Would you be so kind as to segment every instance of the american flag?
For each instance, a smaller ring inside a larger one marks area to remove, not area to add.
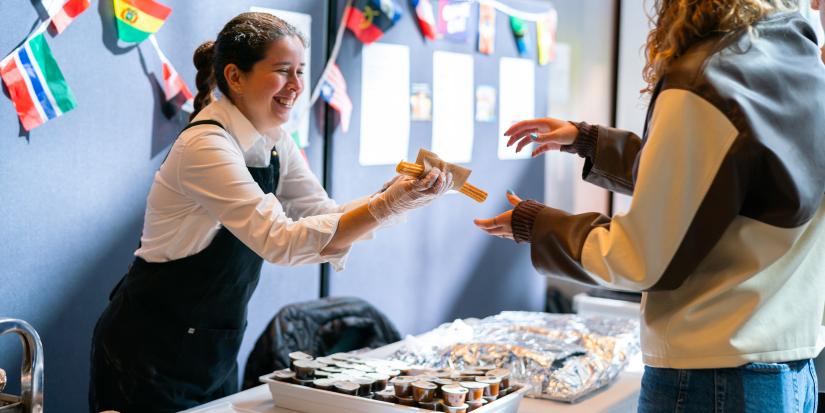
[[[326,102],[340,114],[342,130],[346,132],[348,131],[352,110],[352,103],[346,91],[347,87],[346,82],[340,70],[336,64],[332,63],[321,80],[320,95]]]

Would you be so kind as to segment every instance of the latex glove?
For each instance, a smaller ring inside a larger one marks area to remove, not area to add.
[[[392,217],[406,212],[410,210],[425,206],[450,189],[452,182],[452,174],[443,172],[437,168],[433,168],[424,177],[414,178],[402,176],[389,185],[386,190],[371,197],[368,206],[370,214],[380,223],[384,223]]]
[[[574,125],[567,121],[553,118],[541,118],[518,122],[509,128],[504,135],[510,137],[507,144],[508,147],[518,142],[515,152],[520,152],[524,147],[531,143],[538,143],[531,154],[534,157],[550,150],[558,150],[561,146],[571,144],[575,141],[578,135],[578,128]]]
[[[491,235],[493,235],[501,238],[514,239],[512,227],[512,218],[513,208],[492,218],[486,219],[475,219],[474,222],[479,228]],[[506,196],[509,203],[514,207],[518,205],[523,200],[508,189]]]

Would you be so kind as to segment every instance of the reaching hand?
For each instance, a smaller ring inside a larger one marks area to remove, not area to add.
[[[474,222],[479,228],[491,235],[497,236],[501,238],[514,239],[512,227],[512,214],[513,210],[511,209],[495,217],[488,219],[475,219]],[[509,190],[506,195],[509,202],[514,207],[519,204],[522,200]]]
[[[508,147],[517,142],[516,152],[520,152],[527,145],[534,142],[538,144],[532,152],[531,156],[535,157],[550,150],[557,150],[563,145],[567,145],[573,143],[576,139],[578,135],[578,128],[569,122],[563,120],[552,118],[538,118],[540,119],[525,120],[512,125],[504,134],[510,137],[507,144]]]
[[[369,201],[368,208],[371,215],[379,222],[384,222],[392,216],[401,214],[410,210],[425,206],[444,193],[452,187],[452,173],[442,172],[438,168],[434,168],[422,178],[401,177],[395,180],[382,192],[373,196]]]

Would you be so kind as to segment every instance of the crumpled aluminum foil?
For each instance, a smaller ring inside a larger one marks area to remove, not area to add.
[[[574,402],[584,396],[609,384],[627,364],[628,360],[639,351],[639,320],[627,318],[522,312],[503,312],[498,315],[480,319],[455,320],[417,337],[408,337],[405,345],[391,357],[415,365],[436,368],[466,369],[475,366],[492,366],[509,368],[512,380],[533,386],[529,396],[567,402]]]

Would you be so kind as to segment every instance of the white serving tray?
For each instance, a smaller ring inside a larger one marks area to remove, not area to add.
[[[418,413],[431,411],[424,409],[338,393],[274,380],[268,374],[259,378],[261,382],[267,383],[276,406],[305,413]],[[519,404],[529,387],[523,385],[520,389],[480,408],[473,411],[473,413],[517,413]]]

